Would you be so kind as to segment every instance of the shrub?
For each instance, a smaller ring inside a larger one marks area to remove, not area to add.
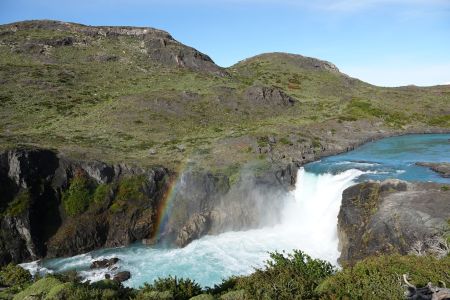
[[[145,199],[144,189],[145,181],[145,176],[133,176],[131,177],[123,178],[119,184],[116,200],[121,201],[137,200],[137,201]]]
[[[14,296],[14,300],[31,299],[32,299],[32,295],[38,295],[45,296],[41,298],[43,298],[52,290],[57,288],[58,286],[63,284],[61,281],[54,277],[50,276],[48,276],[37,281],[27,288],[21,292]]]
[[[440,116],[432,118],[429,120],[428,124],[433,126],[450,127],[450,115],[442,115],[444,116]]]
[[[12,202],[10,202],[6,211],[7,216],[18,216],[25,212],[29,207],[30,206],[31,198],[29,191],[25,190],[19,192]]]
[[[289,145],[293,143],[289,140],[289,139],[285,137],[281,137],[279,140],[280,143],[284,145]]]
[[[170,276],[166,278],[159,278],[152,283],[154,284],[145,284],[141,292],[143,294],[149,294],[149,292],[169,292],[175,300],[186,300],[201,294],[202,290],[199,284],[194,281],[190,279],[185,279]]]
[[[8,264],[0,270],[0,281],[1,285],[8,286],[14,286],[18,285],[21,286],[27,283],[31,282],[32,277],[30,273],[28,271],[17,265],[12,264]]]
[[[407,256],[394,255],[390,256],[370,257],[358,262],[352,267],[347,267],[325,280],[316,290],[322,297],[336,299],[404,299],[404,290],[402,287],[401,274],[409,274],[412,283],[418,286],[423,286],[430,282],[437,284],[441,280],[445,280],[447,285],[450,284],[450,279],[446,274],[450,268],[450,258],[439,259],[428,256]]]
[[[63,203],[66,214],[70,216],[75,216],[80,214],[87,210],[92,198],[92,191],[91,184],[89,180],[85,174],[81,172],[77,172],[72,179],[70,183],[69,189],[63,194]]]
[[[312,140],[312,144],[313,148],[318,149],[316,148],[321,148],[322,146],[322,144],[321,144],[319,139],[315,138]]]
[[[223,279],[221,283],[219,284],[214,285],[214,287],[210,287],[206,288],[206,291],[210,294],[216,295],[220,295],[226,293],[235,289],[238,282],[238,278],[236,277],[229,277],[231,278]]]
[[[286,255],[276,252],[270,254],[271,260],[267,261],[265,269],[258,269],[252,274],[246,277],[242,277],[238,279],[237,289],[244,289],[247,296],[259,299],[308,299],[316,297],[315,289],[323,280],[335,272],[334,267],[329,263],[318,259],[314,259],[301,251],[295,251],[291,254]]]
[[[98,205],[102,205],[103,204],[108,200],[111,190],[111,186],[108,184],[101,184],[97,186],[93,195],[93,202]]]

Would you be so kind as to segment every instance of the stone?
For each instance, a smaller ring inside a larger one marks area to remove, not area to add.
[[[186,146],[183,144],[178,144],[180,145],[176,145],[176,148],[179,150],[177,151],[184,152],[186,150]]]
[[[128,271],[121,271],[114,275],[113,280],[117,282],[122,282],[126,281],[131,278],[131,273]]]
[[[413,250],[414,245],[418,243],[428,245],[427,241],[441,235],[446,227],[450,209],[450,193],[441,189],[442,184],[432,183],[409,183],[397,180],[389,180],[381,182],[366,182],[355,185],[344,190],[342,198],[342,203],[338,217],[338,226],[339,248],[341,252],[340,263],[353,263],[359,260],[372,255],[393,253],[408,254]],[[428,249],[422,249],[425,253]]]
[[[426,167],[437,173],[442,177],[446,178],[450,178],[450,163],[446,162],[435,163],[425,162],[417,162],[416,165]]]
[[[183,247],[185,246],[194,240],[202,236],[210,229],[211,221],[209,213],[203,213],[199,214],[194,214],[180,231],[175,242],[178,246]]]
[[[120,260],[116,257],[113,258],[100,260],[93,261],[90,266],[90,269],[107,268],[113,266]]]

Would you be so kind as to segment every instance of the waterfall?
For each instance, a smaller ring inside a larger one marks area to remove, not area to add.
[[[274,201],[285,201],[286,205],[283,210],[281,223],[275,226],[245,231],[229,232],[214,236],[206,236],[193,242],[184,248],[178,249],[170,249],[135,245],[128,247],[101,250],[69,258],[54,259],[45,262],[43,267],[58,272],[74,269],[81,269],[80,274],[86,279],[94,281],[103,279],[108,270],[89,270],[88,266],[94,260],[115,257],[119,258],[119,270],[129,270],[132,274],[132,278],[124,284],[137,288],[145,282],[152,281],[158,277],[173,275],[180,277],[188,277],[195,280],[205,286],[211,286],[232,275],[253,273],[254,267],[262,267],[269,256],[268,251],[291,251],[295,249],[300,249],[315,258],[320,258],[336,264],[339,254],[336,228],[342,193],[344,189],[352,185],[357,177],[364,173],[359,170],[351,169],[335,175],[310,173],[301,168],[298,172],[295,190],[286,195],[286,199],[274,199]],[[22,266],[36,270],[36,263],[29,263]]]
[[[289,234],[297,247],[314,257],[324,259],[336,264],[339,256],[338,248],[337,225],[337,218],[341,204],[342,192],[348,187],[354,184],[354,180],[365,172],[355,169],[351,169],[335,175],[327,173],[325,174],[317,174],[306,172],[302,167],[298,172],[295,190],[292,192],[294,200],[288,203],[285,207],[283,214],[283,220],[279,230]]]

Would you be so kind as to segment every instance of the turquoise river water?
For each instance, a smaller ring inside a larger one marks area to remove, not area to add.
[[[450,162],[450,134],[428,134],[426,135],[409,135],[384,139],[366,144],[354,151],[330,157],[308,164],[299,170],[295,189],[280,200],[285,201],[281,223],[275,226],[245,231],[229,232],[214,236],[207,236],[195,241],[181,249],[169,249],[155,246],[151,247],[139,244],[120,248],[101,250],[68,258],[51,259],[22,265],[34,272],[60,272],[77,269],[85,279],[93,281],[103,279],[108,269],[90,270],[89,265],[94,260],[115,257],[119,257],[118,270],[129,270],[133,277],[124,283],[126,286],[138,287],[157,278],[172,275],[179,277],[188,277],[195,280],[204,286],[212,286],[228,276],[251,273],[255,267],[261,267],[268,258],[268,251],[300,249],[314,257],[324,259],[336,264],[339,256],[336,227],[342,192],[346,188],[360,181],[394,178],[410,181],[430,181],[450,184],[450,179],[443,178],[429,169],[415,165],[416,162]]]

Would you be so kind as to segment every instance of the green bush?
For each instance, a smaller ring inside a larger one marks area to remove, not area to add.
[[[133,176],[124,178],[120,181],[116,198],[117,201],[124,201],[135,200],[137,201],[145,199],[144,186],[146,181],[144,176]]]
[[[63,204],[65,211],[68,216],[75,216],[80,214],[86,211],[92,199],[92,188],[91,184],[89,180],[85,174],[81,172],[77,172],[72,179],[68,190],[64,192],[62,198]]]
[[[293,143],[289,140],[289,139],[285,137],[281,137],[279,140],[280,143],[284,145],[289,145]]]
[[[174,299],[173,294],[169,291],[160,292],[154,291],[149,291],[143,292],[143,291],[138,293],[135,299],[138,300],[172,300]]]
[[[238,282],[238,277],[233,276],[226,279],[223,279],[221,283],[219,284],[214,285],[214,287],[210,287],[206,288],[207,293],[215,295],[219,295],[224,294],[235,289]]]
[[[25,190],[21,190],[18,194],[14,199],[13,201],[9,203],[6,213],[9,216],[18,216],[25,212],[29,207],[30,206],[31,198],[29,191]]]
[[[450,114],[445,115],[432,118],[429,120],[428,124],[433,126],[450,127]]]
[[[360,118],[371,117],[378,117],[378,118],[382,117],[386,115],[387,114],[380,109],[372,106],[372,104],[362,100],[354,99],[348,104],[347,109],[347,113],[351,116],[358,119]]]
[[[108,184],[101,184],[97,186],[93,195],[93,202],[98,205],[102,205],[103,204],[108,200],[111,190],[111,186]]]
[[[93,283],[80,283],[77,276],[74,277],[72,273],[68,275],[47,276],[38,280],[21,292],[15,295],[13,299],[16,300],[34,299],[35,296],[40,297],[36,299],[57,300],[105,300],[134,299],[136,292],[132,289],[123,287],[122,284],[109,280],[105,280]]]
[[[329,263],[318,259],[314,259],[301,251],[295,251],[291,254],[287,254],[275,252],[270,254],[271,260],[267,261],[265,269],[258,269],[252,274],[248,276],[239,278],[236,288],[245,290],[247,296],[257,299],[310,299],[316,297],[315,289],[323,280],[335,272],[334,267]]]
[[[27,288],[13,297],[14,300],[31,299],[33,295],[39,295],[43,298],[52,290],[63,284],[60,280],[54,277],[50,276],[48,276],[37,281]]]
[[[396,255],[372,257],[360,261],[353,266],[344,266],[342,270],[336,271],[332,265],[327,262],[313,258],[300,251],[295,251],[291,254],[287,254],[275,252],[270,254],[271,258],[263,269],[258,269],[250,276],[230,277],[212,288],[203,289],[193,280],[174,277],[160,278],[150,284],[146,284],[138,290],[124,287],[121,283],[105,280],[93,283],[81,283],[75,273],[70,273],[44,277],[31,284],[31,274],[17,266],[9,265],[0,270],[1,284],[18,286],[23,285],[20,289],[9,288],[9,294],[0,294],[0,298],[11,299],[14,293],[14,300],[30,299],[37,296],[41,299],[82,300],[95,299],[102,300],[107,299],[166,300],[203,299],[234,299],[339,299],[404,299],[404,290],[401,274],[408,274],[410,282],[421,288],[431,281],[436,286],[441,282],[450,285],[448,273],[450,269],[450,256],[442,259],[425,256],[404,256]]]
[[[21,286],[31,282],[32,275],[28,271],[17,265],[12,264],[8,264],[0,270],[0,281],[1,285],[8,286],[14,286],[18,285]]]
[[[326,279],[317,289],[318,294],[324,298],[339,299],[404,299],[404,292],[401,279],[402,274],[409,274],[410,282],[418,286],[425,286],[429,281],[437,285],[441,279],[448,285],[450,284],[450,279],[446,273],[450,268],[450,258],[439,259],[427,256],[406,256],[394,255],[390,256],[370,257],[357,263],[352,267],[346,267],[334,275]]]
[[[154,284],[145,284],[140,293],[149,295],[150,292],[169,292],[175,300],[186,300],[198,295],[202,294],[202,289],[199,284],[194,281],[190,279],[185,279],[170,276],[166,278],[159,278],[152,283]]]

